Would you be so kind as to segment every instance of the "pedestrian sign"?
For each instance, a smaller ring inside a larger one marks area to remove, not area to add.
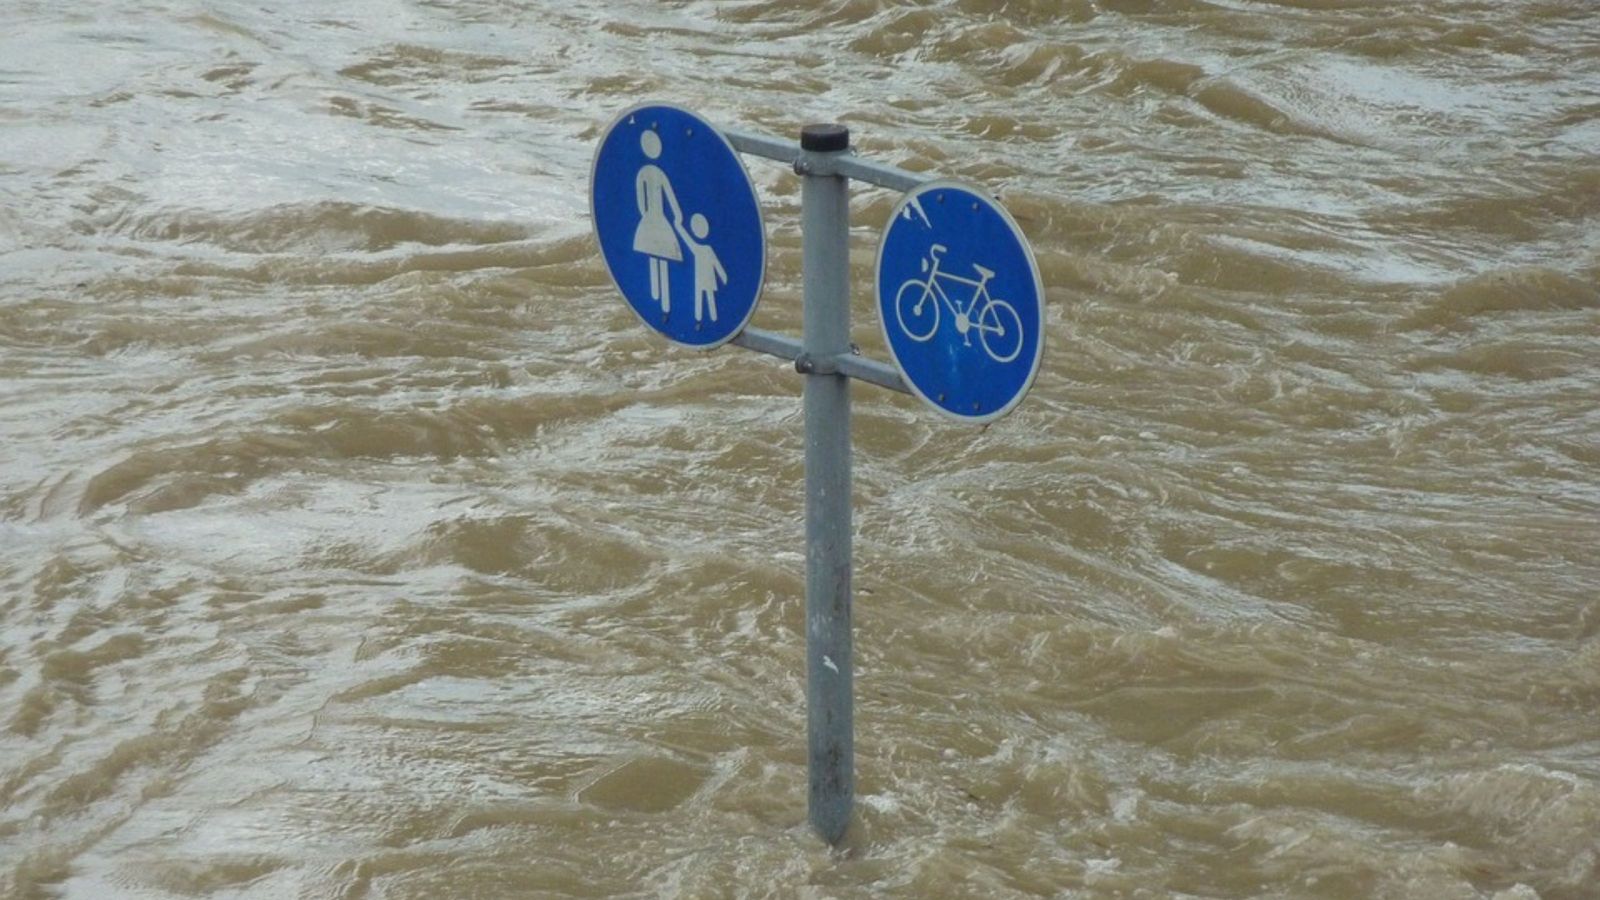
[[[908,386],[935,409],[958,420],[983,424],[1012,410],[1032,385],[1043,355],[1043,284],[1027,240],[1008,212],[979,189],[951,180],[926,182],[907,193],[896,206],[880,240],[875,278],[880,320],[888,348]]]
[[[765,232],[754,187],[737,153],[718,130],[692,112],[668,105],[641,105],[622,113],[607,129],[596,152],[591,175],[591,215],[602,257],[614,282],[640,320],[675,343],[709,350],[730,341],[744,329],[759,299],[765,275]]]

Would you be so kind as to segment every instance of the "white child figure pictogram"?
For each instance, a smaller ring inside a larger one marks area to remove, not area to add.
[[[684,230],[680,219],[676,224],[678,233],[693,258],[693,273],[695,293],[694,317],[697,322],[702,320],[704,312],[709,312],[710,320],[715,322],[718,318],[715,296],[720,285],[726,285],[729,278],[714,249],[705,241],[709,234],[709,223],[704,215],[695,212],[690,219],[689,228],[693,236]]]

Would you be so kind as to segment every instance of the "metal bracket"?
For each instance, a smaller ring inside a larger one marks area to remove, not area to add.
[[[734,129],[722,129],[722,134],[737,151],[790,164],[798,175],[839,176],[903,192],[930,181],[935,177],[875,162],[856,156],[853,149],[842,153],[806,154],[795,143],[766,135]]]
[[[851,344],[850,353],[817,358],[803,352],[800,341],[784,334],[752,328],[747,328],[731,341],[735,345],[793,362],[797,371],[803,374],[838,374],[905,394],[912,393],[896,368],[861,355],[858,346]]]

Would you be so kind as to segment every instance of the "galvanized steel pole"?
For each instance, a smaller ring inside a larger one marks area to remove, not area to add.
[[[839,844],[849,824],[854,794],[853,731],[851,435],[849,378],[839,372],[835,360],[850,354],[848,180],[824,163],[849,149],[848,129],[840,125],[807,125],[801,132],[801,153],[794,166],[802,178],[803,341],[796,368],[805,374],[806,592],[809,818],[814,829],[830,844]]]

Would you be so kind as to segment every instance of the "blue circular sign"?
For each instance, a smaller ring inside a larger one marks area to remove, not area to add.
[[[753,185],[735,150],[713,126],[690,111],[667,105],[642,105],[623,112],[607,129],[596,152],[591,175],[591,213],[595,232],[608,272],[630,306],[645,324],[678,344],[705,350],[717,347],[740,334],[754,311],[764,282],[766,252],[764,227]]]
[[[971,423],[990,422],[1013,409],[1031,386],[1041,364],[1044,342],[1043,287],[1039,271],[1025,236],[1007,212],[981,190],[959,182],[942,180],[919,185],[898,202],[880,239],[875,278],[880,320],[889,350],[908,385],[922,399],[947,416]]]

